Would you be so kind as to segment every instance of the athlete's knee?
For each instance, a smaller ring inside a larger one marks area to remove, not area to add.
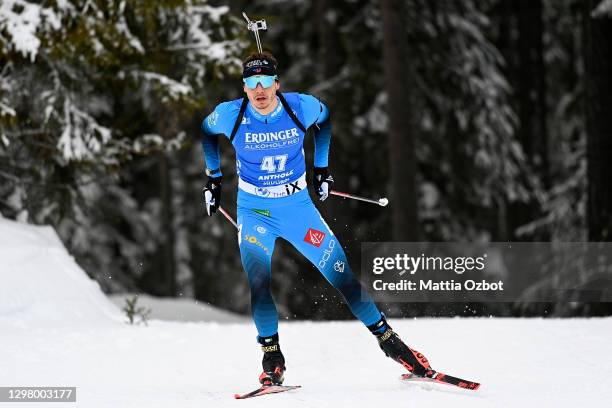
[[[252,292],[257,293],[266,292],[270,290],[271,283],[271,279],[268,273],[257,273],[249,276],[249,284]]]
[[[271,277],[271,265],[270,258],[266,257],[264,254],[241,250],[241,255],[243,267],[247,276],[252,295],[256,296],[261,293],[269,290]]]
[[[351,273],[351,276],[344,276],[334,282],[333,281],[333,286],[346,298],[351,297],[356,294],[360,294],[362,288],[360,283]]]

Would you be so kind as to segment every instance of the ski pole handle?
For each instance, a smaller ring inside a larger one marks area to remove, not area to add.
[[[218,209],[226,219],[232,223],[236,229],[238,229],[238,225],[237,224],[231,216],[221,207],[218,208]]]
[[[330,194],[345,198],[349,198],[352,199],[366,202],[379,205],[379,206],[384,207],[388,205],[388,199],[386,198],[381,198],[377,200],[366,198],[361,196],[353,195],[348,193],[336,191],[337,190],[331,190]]]

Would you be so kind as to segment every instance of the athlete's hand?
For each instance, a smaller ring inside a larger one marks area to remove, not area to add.
[[[334,181],[333,176],[329,172],[327,167],[314,167],[313,180],[315,191],[320,201],[324,201],[332,190],[333,185]]]
[[[222,176],[214,177],[209,176],[203,192],[206,207],[207,215],[210,216],[219,208],[220,204],[222,182]]]

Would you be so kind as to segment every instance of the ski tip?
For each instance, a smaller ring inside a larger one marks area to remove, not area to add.
[[[257,389],[246,394],[241,395],[239,394],[234,394],[234,399],[244,399],[261,396],[263,395],[279,393],[295,389],[301,388],[301,386],[294,386],[274,385],[266,386],[264,385]]]

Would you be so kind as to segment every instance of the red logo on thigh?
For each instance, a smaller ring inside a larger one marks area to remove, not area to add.
[[[325,233],[311,228],[309,228],[309,229],[305,237],[304,236],[304,241],[313,245],[316,247],[320,247],[325,237]]]

